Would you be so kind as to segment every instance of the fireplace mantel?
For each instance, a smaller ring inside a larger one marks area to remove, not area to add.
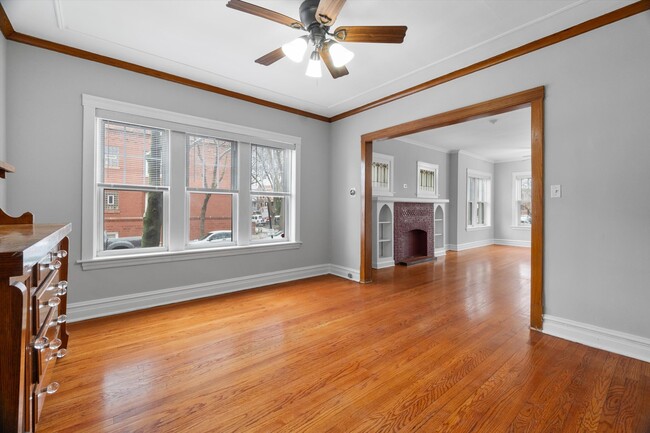
[[[373,196],[372,199],[373,201],[394,203],[395,202],[420,203],[449,203],[449,199],[429,198],[422,197],[410,198],[395,197],[385,196]]]

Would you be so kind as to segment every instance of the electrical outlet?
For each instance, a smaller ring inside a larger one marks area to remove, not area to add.
[[[561,198],[561,185],[552,185],[550,186],[551,190],[551,198]]]

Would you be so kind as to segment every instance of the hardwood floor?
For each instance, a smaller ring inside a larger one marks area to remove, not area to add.
[[[62,389],[47,399],[39,433],[56,432],[401,432],[650,432],[650,364],[529,331],[530,251],[523,248],[496,246],[450,254],[434,263],[377,270],[374,284],[360,285],[330,275],[260,289],[84,322],[70,325],[70,354],[57,366],[56,377]]]

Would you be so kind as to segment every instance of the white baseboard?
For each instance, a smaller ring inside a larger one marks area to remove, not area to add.
[[[192,285],[171,288],[147,292],[68,304],[67,313],[71,322],[112,315],[157,306],[250,289],[268,285],[333,273],[339,275],[332,271],[332,265],[326,264],[260,274]],[[359,272],[356,270],[357,280]]]
[[[627,356],[647,362],[650,362],[650,339],[631,334],[625,333],[567,319],[547,315],[543,315],[543,332],[550,335],[619,354]]]
[[[330,264],[329,267],[329,273],[339,277],[358,282],[360,281],[360,274],[359,270],[338,265]]]
[[[393,259],[389,260],[387,260],[376,262],[378,263],[373,264],[373,269],[382,269],[395,266],[395,263]]]
[[[455,251],[462,251],[470,249],[493,245],[494,243],[493,239],[488,239],[484,240],[460,244],[448,244],[448,250]]]
[[[445,256],[448,248],[439,248],[434,250],[434,256],[436,257]]]
[[[520,247],[525,247],[530,248],[531,246],[531,241],[518,240],[500,239],[494,239],[494,244],[498,245],[502,245]]]

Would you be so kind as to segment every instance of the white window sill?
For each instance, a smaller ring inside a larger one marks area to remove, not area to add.
[[[531,226],[517,226],[513,225],[509,228],[516,230],[524,230],[529,231],[531,230]]]
[[[466,227],[466,231],[479,231],[492,229],[490,225],[485,225],[487,226],[476,226]]]
[[[196,249],[180,251],[134,254],[121,256],[103,257],[76,261],[81,265],[83,270],[90,270],[161,263],[228,256],[251,254],[276,251],[297,249],[301,247],[302,242],[284,242],[280,243],[268,243],[242,246],[238,246],[204,249]]]
[[[440,196],[438,195],[440,194],[418,192],[420,193],[416,193],[416,197],[421,198],[432,198],[436,199]]]

